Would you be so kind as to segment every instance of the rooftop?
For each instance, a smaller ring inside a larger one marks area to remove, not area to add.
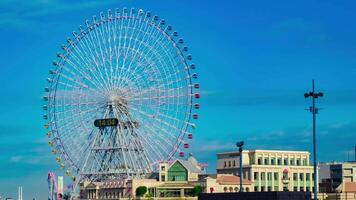
[[[258,149],[254,150],[243,150],[243,153],[288,153],[305,154],[311,154],[307,151],[299,151],[283,150],[263,150]],[[231,154],[235,153],[239,153],[239,151],[235,150],[237,151],[233,151],[227,152],[217,153],[217,155]]]

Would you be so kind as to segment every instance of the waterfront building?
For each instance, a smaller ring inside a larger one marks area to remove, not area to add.
[[[244,150],[242,153],[242,159],[243,177],[252,182],[253,186],[251,191],[313,191],[313,166],[310,165],[310,153],[306,151],[292,151],[270,150]],[[217,174],[233,174],[238,175],[240,166],[239,161],[240,154],[237,150],[232,152],[217,153]]]
[[[154,197],[182,198],[181,197],[189,198],[193,196],[193,190],[196,185],[199,185],[199,176],[204,172],[194,157],[190,155],[187,160],[178,159],[172,162],[163,162],[159,164],[159,169],[158,173],[149,174],[146,178],[142,179],[118,180],[111,180],[102,182],[82,183],[80,189],[81,187],[80,197],[89,200],[102,199],[113,199],[132,198],[136,198],[136,189],[141,186],[146,186],[148,190],[147,194]]]

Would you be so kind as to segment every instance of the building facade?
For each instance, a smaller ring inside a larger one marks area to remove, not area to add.
[[[326,192],[341,192],[345,190],[345,185],[347,185],[347,184],[344,183],[352,183],[356,182],[356,162],[334,162],[330,163],[321,163],[319,164],[320,172],[319,172],[321,176],[319,180],[319,183],[321,187],[321,191]],[[353,184],[348,184],[348,185],[352,185]]]
[[[268,150],[246,150],[242,152],[242,159],[243,177],[252,182],[253,184],[252,191],[313,191],[313,166],[310,166],[310,162],[309,159],[310,153],[305,151],[290,151]],[[239,174],[240,163],[239,162],[240,153],[237,151],[233,152],[217,153],[217,174]]]
[[[102,182],[81,183],[80,188],[81,190],[80,195],[81,199],[86,199],[90,200],[103,199],[111,200],[116,199],[127,199],[136,198],[136,189],[141,186],[145,186],[148,190],[146,195],[159,198],[181,198],[190,199],[190,197],[195,200],[193,188],[197,185],[199,185],[199,175],[201,175],[203,171],[193,156],[189,156],[188,160],[176,160],[172,162],[163,162],[159,164],[159,173],[150,174],[147,178],[141,179],[115,180],[110,180]]]
[[[240,178],[241,177],[230,174],[214,174],[210,175],[201,175],[199,178],[199,185],[201,185],[203,191],[201,192],[206,193],[214,193],[239,192],[240,190]],[[248,192],[252,191],[253,186],[252,182],[246,179],[243,179],[242,186],[242,190]]]

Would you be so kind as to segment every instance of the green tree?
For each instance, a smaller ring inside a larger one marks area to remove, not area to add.
[[[140,197],[142,197],[147,191],[147,187],[145,186],[138,186],[140,187],[136,188],[136,195]]]
[[[202,187],[199,185],[197,185],[193,188],[193,192],[194,196],[197,196],[202,193]]]
[[[65,192],[62,198],[64,200],[69,200],[71,197],[70,193],[66,192],[66,194]]]

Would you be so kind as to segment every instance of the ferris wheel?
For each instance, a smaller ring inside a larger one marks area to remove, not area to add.
[[[192,131],[195,127],[195,121],[198,117],[197,111],[200,106],[197,101],[200,97],[198,91],[199,85],[196,81],[195,65],[184,41],[179,35],[165,20],[142,10],[128,9],[124,8],[101,13],[99,17],[94,17],[83,26],[79,26],[79,30],[72,33],[73,37],[67,39],[67,43],[62,46],[62,52],[57,54],[58,59],[53,62],[53,67],[49,71],[48,85],[45,89],[43,108],[46,112],[43,117],[46,121],[47,136],[50,140],[48,143],[60,166],[74,180],[101,180],[113,178],[128,178],[141,177],[146,174],[157,170],[157,164],[161,161],[168,161],[178,157],[185,157],[185,150],[189,148],[189,142],[193,137]]]

